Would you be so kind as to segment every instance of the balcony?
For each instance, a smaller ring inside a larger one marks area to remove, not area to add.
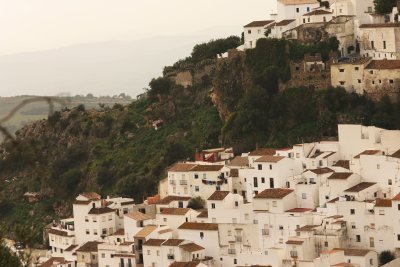
[[[169,260],[174,260],[174,254],[168,254],[167,257]]]
[[[179,183],[181,185],[188,185],[188,181],[186,180],[180,180]]]
[[[170,182],[170,185],[176,185],[176,181],[174,180],[170,180],[169,184]]]
[[[262,235],[265,236],[269,236],[270,234],[270,233],[269,229],[262,229]]]
[[[237,254],[236,253],[236,249],[228,249],[228,254],[233,255]]]
[[[235,240],[236,242],[240,242],[241,244],[242,240],[242,236],[235,236]]]

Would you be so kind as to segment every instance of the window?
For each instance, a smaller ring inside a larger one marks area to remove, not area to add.
[[[269,167],[271,171],[272,169],[272,165],[270,163]]]
[[[380,164],[377,164],[377,169],[380,169]]]
[[[261,179],[261,183],[265,184],[263,183],[265,183],[265,178],[263,176]]]
[[[215,203],[212,203],[211,206],[212,209],[215,209]]]
[[[296,8],[296,13],[299,13],[299,8]]]
[[[303,23],[306,23],[306,19],[304,17],[303,19]]]
[[[251,34],[251,30],[248,30],[248,34]]]
[[[277,207],[277,201],[272,201],[272,205],[273,207]]]
[[[147,255],[150,255],[151,254],[149,249],[148,251],[147,249]]]
[[[326,17],[324,15],[323,20],[323,22],[326,22]]]
[[[383,49],[386,49],[386,41],[383,41]]]
[[[310,7],[307,7],[307,12],[311,11],[310,10]]]
[[[352,221],[351,226],[352,229],[356,229],[356,226],[354,222],[353,223]]]
[[[345,83],[345,81],[339,81],[340,85],[342,85],[342,87]]]
[[[376,81],[372,80],[372,84],[375,84],[375,82]]]
[[[198,174],[194,174],[194,178],[197,179],[199,178],[199,175]]]
[[[374,49],[375,49],[374,45],[374,41],[371,41],[371,48]]]
[[[269,180],[270,184],[270,188],[274,188],[274,178],[270,178],[270,182]]]
[[[94,229],[93,232],[94,236],[95,235],[99,234],[97,233],[97,229]]]
[[[89,222],[89,219],[86,215],[85,218],[85,222]]]
[[[397,235],[397,240],[400,241],[400,234]]]
[[[324,243],[325,247],[328,247],[329,245],[329,244],[326,240]]]
[[[254,177],[253,180],[253,185],[254,187],[258,187],[258,181],[257,177]]]
[[[107,230],[108,229],[104,228],[102,230],[102,235],[107,235]]]
[[[392,80],[391,78],[389,81],[390,84],[393,84],[394,82],[393,78]]]
[[[355,209],[350,209],[350,214],[353,215],[355,214]]]
[[[208,178],[206,177],[206,173],[203,173],[203,179],[204,179]]]
[[[339,72],[344,72],[344,69],[339,69]]]
[[[163,218],[163,222],[167,222],[167,218]]]
[[[106,217],[104,216],[101,217],[102,222],[105,222],[106,221]]]
[[[261,34],[261,30],[259,28],[258,33],[259,34]]]
[[[392,179],[388,179],[388,185],[392,185]]]
[[[383,80],[378,79],[380,80],[378,80],[381,85],[382,81]]]
[[[108,215],[108,220],[111,221],[112,219],[112,215]]]
[[[361,242],[361,236],[360,235],[356,235],[356,242]]]
[[[245,216],[245,220],[249,220],[249,214],[246,213]]]
[[[279,225],[279,230],[283,230],[284,229],[282,225]]]
[[[379,215],[385,215],[385,211],[383,210],[379,210]]]
[[[86,229],[86,235],[89,235],[90,233],[89,229]]]
[[[398,204],[398,210],[400,210],[400,204]]]
[[[262,170],[262,164],[258,164],[258,170]]]
[[[369,73],[372,74],[373,74],[373,70],[370,70]]]
[[[195,192],[199,192],[199,186],[195,186]]]
[[[235,201],[235,207],[238,207],[238,201]]]
[[[230,230],[228,230],[228,234],[226,235],[231,236],[232,235],[232,231]]]
[[[204,233],[202,232],[198,233],[200,234],[200,238],[203,239],[204,237]]]
[[[237,259],[234,259],[234,264],[237,264]]]
[[[158,256],[160,255],[159,250],[156,251],[156,252],[157,257]]]
[[[307,194],[306,193],[302,193],[302,199],[307,199]]]
[[[355,67],[354,70],[358,71],[359,69],[359,67]]]
[[[300,153],[296,153],[296,158],[300,158]]]

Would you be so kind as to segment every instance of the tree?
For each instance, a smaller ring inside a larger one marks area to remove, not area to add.
[[[391,13],[391,12],[394,6],[395,8],[397,4],[397,0],[374,0],[375,10],[376,13],[381,14],[386,14]]]
[[[387,250],[380,252],[379,259],[380,265],[383,265],[388,263],[395,259],[395,257],[394,253],[388,250]]]
[[[203,209],[205,206],[205,200],[198,196],[199,197],[191,198],[188,203],[187,208],[190,208],[196,210]]]
[[[7,248],[1,240],[0,243],[0,266],[4,266],[21,267],[22,265],[17,255],[16,255]]]

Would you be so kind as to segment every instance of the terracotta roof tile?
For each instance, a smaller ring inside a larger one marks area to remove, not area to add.
[[[304,16],[322,15],[325,15],[332,14],[332,12],[324,10],[318,9],[313,11],[312,11],[303,15]]]
[[[160,200],[157,204],[169,204],[174,201],[188,201],[192,198],[188,197],[180,196],[166,196],[166,197]]]
[[[166,240],[164,239],[150,239],[146,241],[143,245],[144,246],[161,246],[163,242],[164,243]]]
[[[252,27],[263,27],[274,22],[273,20],[265,20],[261,21],[254,21],[244,26],[245,28]]]
[[[184,240],[182,239],[169,239],[167,240],[161,245],[166,246],[174,246],[174,247],[178,246],[184,242]]]
[[[170,172],[187,172],[194,168],[198,164],[181,163],[176,163],[167,170]]]
[[[398,150],[394,153],[391,155],[391,157],[398,158],[400,159],[400,149]]]
[[[204,211],[203,209],[197,217],[198,218],[208,218],[208,211],[206,208]]]
[[[337,172],[333,173],[330,177],[329,175],[328,179],[337,180],[345,180],[350,177],[350,176],[354,174],[350,172]]]
[[[230,177],[236,177],[234,178],[239,177],[239,173],[238,169],[231,169],[230,172]]]
[[[228,191],[216,191],[206,200],[217,201],[221,201],[225,199],[226,197],[227,196],[228,196],[230,192]]]
[[[161,210],[161,214],[164,215],[177,215],[182,216],[187,214],[190,210],[189,208],[162,208]]]
[[[148,225],[144,227],[138,232],[136,234],[134,237],[137,238],[144,238],[151,234],[153,232],[157,229],[157,226],[152,225]]]
[[[295,21],[294,19],[286,19],[288,20],[283,20],[277,23],[276,22],[276,26],[286,26]]]
[[[188,252],[194,252],[202,250],[206,249],[205,248],[201,246],[194,243],[187,243],[189,244],[180,245],[179,247]]]
[[[314,210],[313,209],[307,208],[296,208],[288,210],[285,212],[300,213],[310,211]]]
[[[142,221],[152,219],[152,217],[146,214],[142,213],[138,211],[133,211],[129,212],[129,213],[124,216],[126,216],[137,221]]]
[[[269,156],[263,156],[259,158],[254,162],[263,162],[272,163],[276,163],[284,159],[286,157],[280,156],[271,156],[267,155]]]
[[[238,156],[233,159],[232,159],[228,165],[228,166],[245,167],[249,165],[249,162],[248,157],[244,157]]]
[[[379,150],[366,150],[362,152],[354,157],[355,158],[360,158],[361,155],[375,155],[379,153],[381,151]]]
[[[103,214],[115,212],[116,211],[108,207],[101,207],[99,208],[92,208],[89,212],[88,214]]]
[[[315,228],[319,226],[317,225],[306,225],[301,227],[296,229],[296,232],[310,232],[314,231]]]
[[[325,167],[324,168],[310,169],[306,171],[310,171],[318,175],[323,174],[335,172],[332,169]]]
[[[70,245],[69,247],[64,250],[68,252],[72,251],[78,247],[78,245]]]
[[[348,160],[340,160],[336,162],[333,166],[337,167],[341,167],[346,169],[350,169],[350,161]]]
[[[376,199],[375,207],[392,207],[392,200],[390,199]]]
[[[60,230],[55,229],[51,229],[47,232],[50,234],[61,236],[67,237],[72,235],[68,235],[68,232]]]
[[[197,172],[212,172],[219,171],[225,166],[223,165],[197,165],[190,171]]]
[[[275,155],[276,151],[276,149],[268,148],[259,148],[261,149],[257,149],[249,153],[249,156],[269,156],[267,155],[271,156]]]
[[[293,189],[283,189],[277,188],[275,189],[267,189],[263,191],[254,197],[254,198],[258,198],[275,199],[281,199],[293,192]]]
[[[196,267],[201,263],[198,261],[193,261],[189,262],[174,262],[170,265],[168,266],[171,267]]]
[[[345,190],[344,192],[357,193],[366,189],[376,184],[377,183],[367,182],[362,182],[352,187]]]
[[[101,242],[93,241],[89,241],[91,242],[88,242],[83,245],[76,250],[78,252],[97,252],[98,250],[98,245],[103,243]]]
[[[202,223],[190,222],[186,222],[184,223],[178,227],[178,229],[195,230],[203,230],[214,231],[218,231],[218,224],[212,223]]]
[[[391,199],[395,201],[400,201],[400,193],[398,194],[393,198]]]

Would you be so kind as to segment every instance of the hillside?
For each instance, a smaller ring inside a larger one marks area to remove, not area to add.
[[[64,103],[64,105],[56,104],[54,108],[56,110],[60,110],[64,108],[70,108],[83,105],[88,109],[98,109],[100,108],[99,104],[107,106],[112,106],[115,104],[123,104],[121,105],[129,104],[132,100],[124,94],[119,97],[95,97],[90,95],[86,96],[62,97],[56,97]],[[20,110],[8,121],[7,121],[5,126],[13,133],[20,128],[30,122],[47,118],[49,112],[49,108],[46,102],[35,102],[25,106]],[[26,100],[34,98],[36,96],[17,96],[13,97],[0,97],[0,118],[5,116],[15,107]]]
[[[151,81],[147,97],[126,106],[117,105],[99,110],[91,110],[80,107],[56,112],[46,120],[34,122],[16,132],[16,142],[7,142],[2,146],[3,156],[0,162],[0,211],[2,222],[11,225],[15,223],[31,225],[37,233],[36,244],[41,242],[40,233],[43,226],[54,218],[67,216],[71,213],[70,205],[77,192],[93,190],[105,195],[117,194],[135,198],[137,202],[157,192],[157,182],[165,176],[167,167],[176,161],[192,158],[195,150],[220,146],[233,146],[236,153],[250,150],[258,146],[284,147],[299,142],[311,141],[336,135],[336,123],[360,123],[366,125],[372,124],[390,129],[400,129],[400,105],[391,103],[387,97],[376,103],[364,97],[347,93],[339,87],[316,91],[306,88],[292,88],[281,90],[290,78],[290,72],[287,66],[292,54],[288,53],[289,42],[276,40],[262,40],[256,49],[234,55],[226,59],[216,60],[215,55],[237,46],[240,42],[239,38],[232,37],[195,46],[191,56],[164,70],[164,76]],[[42,200],[30,205],[22,196],[26,191],[39,192]]]

